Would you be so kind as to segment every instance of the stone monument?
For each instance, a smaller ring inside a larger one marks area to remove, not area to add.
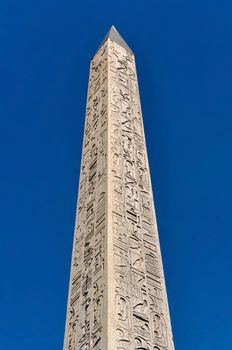
[[[145,140],[134,54],[116,30],[113,25],[92,60],[90,70],[83,147],[73,248],[64,345],[64,350],[174,350],[171,326],[159,243]]]

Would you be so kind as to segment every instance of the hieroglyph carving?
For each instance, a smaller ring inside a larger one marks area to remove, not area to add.
[[[92,349],[96,350],[105,349],[103,342],[103,317],[106,310],[106,281],[105,270],[106,258],[105,254],[106,234],[106,179],[107,175],[106,171],[107,149],[107,86],[107,43],[99,51],[91,63],[88,92],[81,169],[79,186],[78,201],[73,249],[71,274],[65,336],[64,349],[67,350]]]
[[[174,350],[159,243],[145,141],[134,57],[132,53],[109,38],[100,48],[91,63],[80,179],[76,223],[73,249],[64,350]]]
[[[108,99],[109,157],[111,161],[108,166],[109,190],[108,198],[111,202],[111,213],[108,213],[111,222],[108,234],[113,235],[111,250],[113,254],[112,277],[109,285],[112,303],[109,309],[115,310],[113,321],[109,326],[112,330],[111,345],[108,349],[127,350],[141,349],[148,350],[174,350],[164,279],[154,207],[144,134],[135,64],[134,55],[123,47],[109,40],[108,53],[109,66],[108,71]]]

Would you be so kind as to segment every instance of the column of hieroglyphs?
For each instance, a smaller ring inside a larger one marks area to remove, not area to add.
[[[103,321],[103,317],[106,312],[106,279],[105,275],[106,213],[106,188],[107,126],[107,44],[106,42],[99,50],[91,62],[86,114],[86,118],[79,188],[74,240],[73,247],[72,262],[68,301],[64,347],[65,350],[94,349],[107,349],[105,341],[106,325]]]
[[[91,62],[87,104],[86,120],[78,200],[77,214],[73,250],[64,349],[65,350],[174,350],[164,277],[151,186],[140,104],[134,56],[114,27],[111,30]]]
[[[108,228],[109,243],[108,266],[110,273],[108,281],[109,309],[114,315],[109,326],[111,345],[108,349],[144,349],[155,350],[174,349],[162,264],[152,193],[142,119],[134,56],[130,51],[113,41],[109,40],[108,57],[109,57],[108,78],[109,144],[110,142],[108,175],[109,179],[108,189],[111,202],[108,206],[110,222]]]

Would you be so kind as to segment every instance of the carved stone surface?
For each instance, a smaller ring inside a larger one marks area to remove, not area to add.
[[[114,40],[117,33],[113,27],[114,35],[108,35],[91,62],[80,179],[71,271],[64,346],[64,350],[174,350],[161,256],[146,149],[134,55],[126,45],[119,44],[124,40]]]

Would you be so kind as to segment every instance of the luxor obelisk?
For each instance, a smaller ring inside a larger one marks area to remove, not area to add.
[[[65,335],[64,350],[173,350],[174,348],[157,227],[145,141],[134,55],[115,28],[112,27],[91,62],[81,167],[75,230],[73,248]]]

